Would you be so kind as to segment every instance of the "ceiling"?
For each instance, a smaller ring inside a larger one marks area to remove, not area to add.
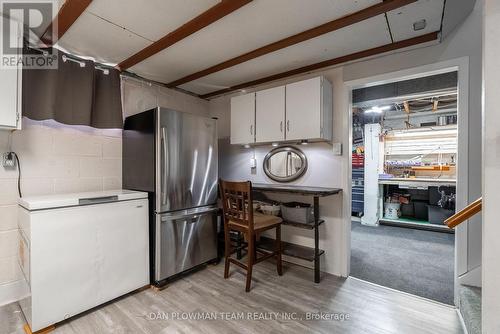
[[[379,0],[253,0],[212,23],[134,65],[126,70],[146,78],[167,84],[264,46],[383,2]],[[350,25],[274,51],[181,84],[178,87],[198,95],[203,95],[301,67],[424,35],[441,30],[444,5],[444,0],[419,0],[394,10],[374,16]],[[90,4],[58,42],[59,46],[76,55],[95,58],[98,62],[115,65],[124,61],[219,3],[217,0],[93,0]],[[415,31],[412,24],[423,19],[427,22],[424,29]]]

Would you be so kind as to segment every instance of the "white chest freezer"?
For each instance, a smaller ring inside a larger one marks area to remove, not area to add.
[[[148,204],[147,193],[123,190],[101,192],[55,195],[39,197],[23,198],[19,200],[19,216],[20,242],[19,263],[30,291],[30,295],[19,303],[33,332],[37,331],[149,284],[149,259]]]

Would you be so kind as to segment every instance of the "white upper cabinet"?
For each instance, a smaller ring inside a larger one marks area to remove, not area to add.
[[[332,86],[323,76],[310,79],[286,85],[286,140],[323,140],[332,141]]]
[[[0,67],[0,129],[19,129],[21,122],[21,92],[22,88],[21,84],[22,76],[22,67],[20,63],[16,68],[8,67]],[[11,46],[22,46],[22,31],[20,25],[14,21],[10,21],[10,32],[9,41]],[[3,27],[3,20],[9,20],[0,14],[0,27]],[[14,57],[17,55],[8,55],[1,52],[0,53],[2,57]]]
[[[256,143],[275,142],[285,140],[284,124],[285,120],[285,87],[283,86],[256,92]]]
[[[255,142],[255,92],[250,94],[242,95],[231,98],[231,118],[230,120],[231,124],[230,129],[231,127],[231,144],[250,144]]]
[[[322,76],[310,79],[245,95],[231,98],[231,144],[265,143],[306,140],[313,141],[332,141],[333,113],[332,84]]]

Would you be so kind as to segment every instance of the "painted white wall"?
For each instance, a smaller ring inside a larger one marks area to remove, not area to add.
[[[0,131],[0,152],[15,151],[19,156],[22,174],[21,185],[23,196],[100,190],[121,189],[121,130],[94,130],[84,127],[73,127],[63,126],[53,122],[36,122],[23,118],[23,130],[13,132],[5,131]],[[18,198],[17,183],[17,170],[8,170],[0,167],[0,254],[0,305],[17,300],[22,292],[20,288],[21,273],[17,262],[18,246],[17,202]]]
[[[266,154],[273,148],[269,145],[246,149],[241,146],[229,144],[230,128],[230,96],[225,96],[211,101],[209,106],[211,115],[219,118],[219,138],[223,138],[220,142],[220,177],[230,180],[250,180],[255,183],[276,183],[265,176],[262,168],[263,160]],[[344,267],[343,238],[344,218],[351,215],[350,211],[345,211],[346,205],[349,205],[349,197],[344,194],[340,194],[320,199],[320,213],[325,222],[320,228],[320,248],[325,250],[325,254],[321,260],[322,271],[346,277],[347,273]],[[311,143],[307,145],[297,145],[299,149],[303,150],[308,158],[308,169],[305,176],[289,184],[331,187],[346,189],[350,177],[345,170],[345,159],[349,156],[347,151],[340,156],[334,155],[331,145],[324,143]],[[347,142],[343,139],[348,135],[347,120],[348,113],[342,111],[348,110],[348,105],[345,96],[347,92],[343,83],[343,76],[341,67],[322,73],[333,85],[334,114],[333,119],[333,134],[334,142]],[[313,231],[307,231],[284,225],[283,232],[283,240],[312,247],[314,243]],[[292,196],[277,194],[269,194],[269,197],[283,201],[299,201],[312,203],[312,197]],[[250,168],[250,159],[255,156],[258,167],[253,175]],[[286,259],[308,266],[313,264],[295,259]],[[279,85],[297,81],[297,79],[280,81]],[[304,78],[315,77],[317,74],[302,77]],[[267,87],[263,86],[258,89]]]
[[[482,26],[482,1],[478,0],[473,11],[457,29],[447,36],[441,44],[391,55],[348,65],[344,67],[344,81],[354,80],[402,70],[414,67],[427,65],[463,57],[469,57],[469,105],[464,107],[468,110],[468,128],[469,132],[468,147],[468,204],[481,196],[481,95],[482,73],[482,38],[481,34]],[[460,228],[467,228],[468,240],[468,270],[472,270],[481,264],[481,217],[477,216],[469,220],[468,226]],[[463,106],[459,106],[463,112]]]
[[[342,260],[345,255],[345,248],[349,241],[343,239],[339,232],[345,234],[348,227],[345,222],[350,220],[350,206],[351,177],[346,170],[350,160],[350,152],[346,152],[350,141],[348,129],[348,115],[349,97],[344,82],[375,76],[464,57],[469,57],[469,104],[463,108],[469,115],[468,166],[468,200],[471,202],[481,196],[481,112],[482,53],[481,33],[482,23],[481,8],[482,2],[478,1],[474,10],[465,21],[442,42],[417,49],[407,50],[345,65],[293,77],[252,88],[246,91],[254,91],[285,84],[320,75],[324,75],[333,82],[334,100],[334,141],[342,143],[344,149],[342,156],[332,156],[324,161],[332,167],[323,166],[316,177],[336,180],[335,185],[341,185],[344,191],[342,197],[342,215],[345,219],[342,224],[339,217],[326,218],[335,229],[324,234],[324,243],[332,247],[325,257],[324,270],[337,275],[347,275],[349,264]],[[233,93],[232,95],[224,96],[211,100],[209,106],[211,115],[219,118],[219,138],[230,137],[230,116],[229,97],[242,93]],[[469,247],[468,262],[469,270],[481,265],[481,231],[480,216],[470,220],[468,231]],[[237,176],[241,179],[255,180],[259,174],[251,175],[249,171],[249,153],[242,154],[239,158],[231,158],[230,168],[242,168],[240,172],[231,172],[230,176]],[[258,160],[259,171],[262,162]],[[257,158],[263,153],[256,152]],[[313,147],[322,144],[309,144]],[[234,151],[232,154],[241,155]],[[325,182],[324,186],[331,185]]]
[[[175,90],[169,89],[159,85],[151,84],[145,81],[129,77],[122,76],[122,99],[124,118],[159,106],[201,115],[206,115],[208,111],[208,101]]]
[[[23,129],[15,132],[0,130],[0,153],[12,150],[18,153],[22,169],[22,180],[21,184],[23,196],[118,189],[122,188],[122,147],[121,130],[100,130],[87,127],[62,125],[53,121],[38,122],[23,118]],[[0,305],[19,299],[22,291],[20,282],[21,274],[17,263],[18,241],[17,216],[17,170],[7,170],[0,166]],[[192,96],[156,85],[152,85],[131,78],[123,84],[123,106],[125,117],[154,107],[158,104],[170,108],[200,114],[208,114],[208,102]]]
[[[498,111],[498,95],[500,91],[500,61],[500,46],[499,42],[500,30],[500,2],[496,0],[484,0],[484,30],[483,34],[484,48],[484,80],[483,131],[484,137],[483,150],[483,254],[482,279],[483,283],[482,300],[482,329],[484,334],[500,333],[500,267],[499,263],[500,251],[500,226],[499,222],[500,210],[498,204],[500,200],[500,195],[498,191],[500,187],[500,156],[499,152],[500,140],[500,115]]]

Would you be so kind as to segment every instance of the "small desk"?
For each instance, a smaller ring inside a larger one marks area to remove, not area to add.
[[[320,219],[319,212],[319,198],[334,195],[340,193],[343,189],[335,188],[314,187],[270,184],[262,184],[256,183],[251,186],[254,191],[278,193],[283,193],[296,194],[306,196],[313,196],[314,222],[311,224],[283,221],[283,224],[305,229],[314,230],[315,245],[313,249],[304,246],[283,242],[283,254],[289,256],[298,258],[314,262],[314,283],[320,283],[320,256],[324,254],[324,250],[319,249],[319,226],[325,221]],[[259,246],[265,249],[274,247],[274,240],[262,237]]]

